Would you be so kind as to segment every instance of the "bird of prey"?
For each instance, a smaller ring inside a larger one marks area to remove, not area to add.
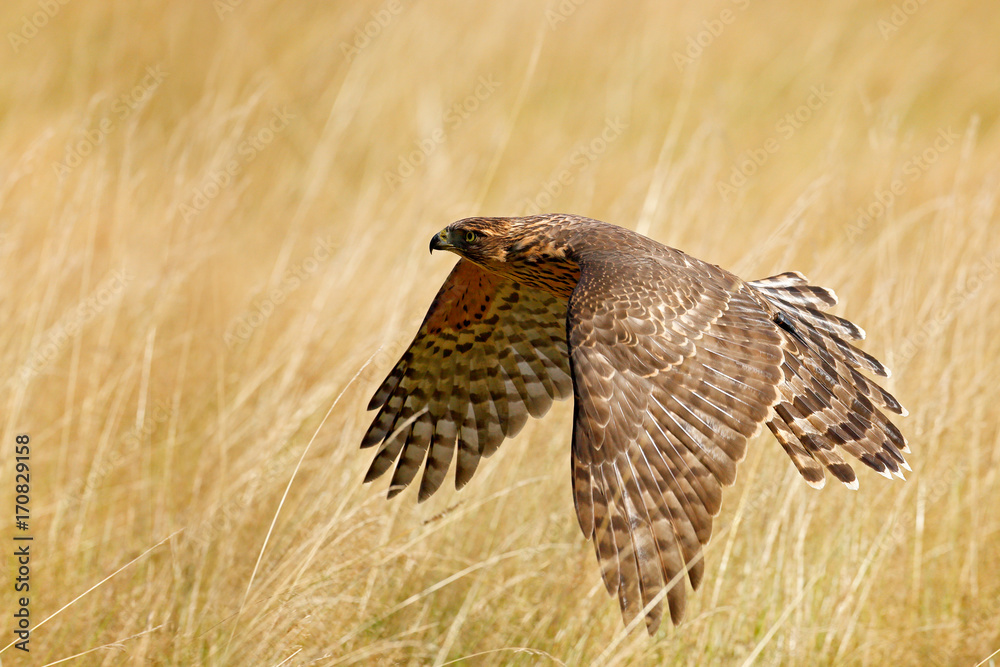
[[[724,486],[732,485],[749,440],[766,424],[809,485],[822,488],[826,471],[854,490],[859,484],[845,453],[890,479],[908,469],[906,439],[884,413],[906,414],[899,402],[862,372],[888,377],[885,366],[849,342],[866,336],[857,325],[822,311],[837,302],[835,294],[793,271],[748,283],[729,272],[622,227],[574,215],[551,214],[527,217],[469,218],[452,223],[430,239],[430,250],[449,250],[461,258],[437,293],[414,340],[371,399],[368,410],[378,410],[361,447],[380,446],[364,481],[371,481],[395,466],[388,494],[391,498],[413,481],[421,467],[420,501],[437,491],[454,459],[456,489],[468,483],[479,463],[524,426],[528,416],[541,417],[556,399],[575,399],[571,451],[572,492],[579,526],[594,546],[608,592],[618,598],[626,625],[643,613],[650,635],[659,627],[665,598],[673,624],[680,622],[685,608],[685,575],[696,590],[703,576],[702,547],[708,543]]]

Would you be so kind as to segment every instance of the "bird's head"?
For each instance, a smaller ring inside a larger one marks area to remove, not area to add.
[[[501,218],[467,218],[450,224],[432,237],[429,250],[448,250],[484,267],[491,267],[505,263],[514,237],[511,233],[514,226],[511,219]]]
[[[430,249],[449,250],[489,271],[524,285],[540,289],[566,299],[579,280],[579,268],[567,242],[575,227],[573,221],[565,216],[551,215],[540,216],[500,218],[467,218],[448,225],[430,240]]]

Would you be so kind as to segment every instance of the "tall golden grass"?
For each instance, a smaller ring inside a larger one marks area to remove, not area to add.
[[[1000,287],[998,10],[994,2],[788,3],[765,0],[615,4],[590,1],[293,3],[225,1],[149,3],[22,0],[3,4],[0,91],[0,353],[7,376],[3,389],[1,552],[14,553],[14,436],[31,437],[31,652],[5,648],[3,664],[328,665],[371,664],[976,664],[1000,647]],[[624,225],[753,278],[796,269],[841,295],[837,311],[868,329],[866,348],[893,367],[888,385],[912,412],[899,423],[911,442],[913,472],[904,484],[862,470],[860,490],[807,488],[769,433],[754,440],[707,549],[706,577],[678,628],[625,634],[616,603],[603,590],[593,551],[576,526],[569,489],[570,405],[561,404],[486,462],[463,492],[446,488],[422,505],[412,490],[386,503],[386,483],[360,484],[371,453],[358,450],[369,395],[405,347],[453,259],[426,251],[429,235],[460,216],[520,214],[535,209],[583,214]],[[16,562],[6,555],[0,592],[2,646],[13,640]]]

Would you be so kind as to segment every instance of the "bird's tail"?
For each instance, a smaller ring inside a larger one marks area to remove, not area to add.
[[[821,311],[838,302],[833,290],[807,284],[806,278],[799,273],[789,272],[749,283],[773,309],[773,316],[784,338],[783,384],[779,387],[780,398],[773,407],[768,425],[807,482],[818,489],[825,483],[824,468],[850,488],[857,488],[858,484],[854,471],[841,455],[845,451],[886,477],[903,476],[901,469],[910,470],[902,454],[909,451],[904,436],[881,410],[905,416],[906,411],[893,396],[861,373],[865,371],[886,378],[890,372],[877,360],[846,341],[864,339],[865,331],[849,321]]]

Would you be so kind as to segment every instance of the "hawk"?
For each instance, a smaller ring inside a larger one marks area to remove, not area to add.
[[[418,499],[424,501],[440,487],[454,458],[456,489],[467,484],[479,464],[533,417],[541,417],[557,399],[575,399],[571,450],[572,488],[578,525],[594,545],[607,591],[618,599],[626,625],[643,612],[650,635],[660,624],[665,599],[673,624],[680,623],[685,605],[684,575],[697,590],[705,569],[702,554],[721,506],[722,488],[733,484],[749,440],[766,424],[809,485],[822,488],[826,472],[855,490],[859,483],[845,453],[890,479],[910,469],[902,454],[909,451],[904,437],[884,413],[907,414],[895,398],[863,373],[889,377],[884,365],[849,342],[866,336],[857,325],[822,311],[838,302],[832,290],[810,285],[802,274],[789,272],[752,282],[625,228],[579,216],[550,214],[527,217],[469,218],[452,223],[430,239],[430,250],[448,250],[461,257],[434,299],[413,342],[377,390],[367,408],[378,411],[360,446],[380,446],[364,481],[376,479],[395,465],[388,496],[393,497],[413,481],[422,468]]]

